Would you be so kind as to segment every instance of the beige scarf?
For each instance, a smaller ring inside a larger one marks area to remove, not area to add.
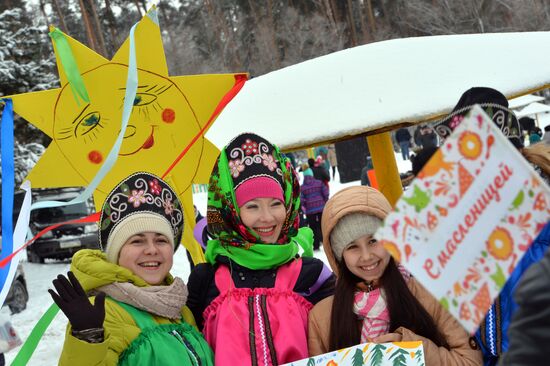
[[[129,282],[121,283],[114,283],[97,288],[97,291],[105,292],[108,296],[116,300],[130,305],[153,314],[170,319],[177,319],[181,318],[181,311],[186,303],[188,292],[187,288],[182,279],[175,277],[173,283],[167,286],[160,286],[138,287]]]

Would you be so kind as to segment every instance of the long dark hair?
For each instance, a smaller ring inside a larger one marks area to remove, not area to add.
[[[390,332],[394,332],[398,328],[402,326],[421,336],[429,339],[440,347],[450,348],[444,336],[439,330],[431,316],[413,295],[407,285],[393,258],[391,258],[380,280],[379,286],[384,289],[390,318]],[[353,311],[354,299],[354,294],[357,289],[356,284],[363,281],[350,272],[343,259],[338,264],[339,275],[336,284],[332,309],[329,336],[329,351],[332,351],[355,345],[360,343],[362,322]]]

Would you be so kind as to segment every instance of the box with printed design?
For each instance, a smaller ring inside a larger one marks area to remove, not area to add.
[[[421,341],[415,341],[413,342],[371,343],[366,343],[331,352],[286,364],[288,366],[312,366],[316,365],[323,366],[390,366],[396,365],[407,366],[425,366],[423,345]]]

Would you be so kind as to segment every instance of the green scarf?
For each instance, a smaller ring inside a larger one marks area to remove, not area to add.
[[[220,255],[230,258],[238,264],[245,267],[253,270],[274,268],[284,264],[295,258],[299,252],[299,246],[304,250],[302,256],[309,257],[313,256],[313,249],[312,245],[313,239],[313,232],[309,227],[299,228],[297,235],[290,239],[290,242],[286,244],[268,244],[256,243],[248,247],[230,246],[225,246],[221,244],[220,240],[209,240],[205,254],[207,262],[214,264],[217,256]]]
[[[215,264],[217,255],[226,256],[240,265],[254,270],[275,268],[292,260],[299,254],[299,247],[303,249],[302,256],[313,256],[313,232],[308,228],[299,228],[300,189],[298,178],[288,158],[283,155],[276,146],[272,145],[273,149],[272,154],[283,174],[286,216],[279,238],[276,243],[262,243],[260,238],[255,232],[244,225],[240,218],[240,213],[236,201],[233,182],[227,156],[227,145],[221,152],[214,167],[209,183],[207,216],[208,224],[208,232],[213,236],[213,240],[208,241],[206,252],[206,259],[208,263]]]

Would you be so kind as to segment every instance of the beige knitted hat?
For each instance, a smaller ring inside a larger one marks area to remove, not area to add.
[[[144,211],[144,212],[135,213],[124,218],[120,225],[115,226],[111,232],[108,238],[107,244],[105,249],[107,260],[113,263],[118,263],[119,253],[126,241],[134,235],[147,232],[154,232],[164,235],[169,241],[173,248],[174,246],[174,233],[171,226],[166,218],[156,213]]]
[[[382,224],[383,222],[380,218],[361,212],[353,212],[342,217],[335,226],[330,235],[330,240],[332,244],[332,249],[335,256],[338,261],[342,259],[342,254],[345,248],[354,241],[359,238],[366,235],[373,235]]]

